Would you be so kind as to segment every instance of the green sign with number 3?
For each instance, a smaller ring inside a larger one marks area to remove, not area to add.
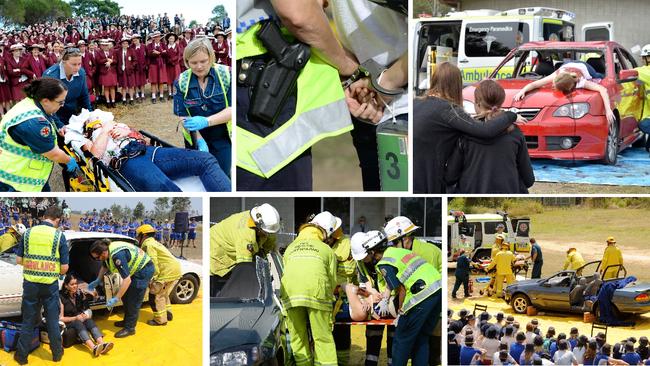
[[[377,128],[377,138],[381,185],[382,191],[408,191],[408,151],[407,146],[408,126],[407,121],[403,121],[399,120],[395,123],[389,120],[381,124]]]

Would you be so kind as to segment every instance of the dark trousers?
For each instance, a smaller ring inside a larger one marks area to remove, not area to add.
[[[242,191],[310,191],[313,189],[312,166],[312,161],[311,148],[305,151],[269,178],[264,178],[238,167],[236,172],[237,176],[237,190]],[[248,112],[250,108],[250,87],[242,86],[237,86],[237,125],[260,136],[266,136],[273,132],[274,128],[257,121],[251,121],[248,116]],[[281,124],[289,120],[295,113],[295,109],[296,97],[293,95],[286,98],[284,106],[276,119],[276,125]]]
[[[537,279],[541,278],[542,269],[543,263],[543,261],[538,261],[540,262],[534,262],[532,270],[531,279]]]
[[[378,191],[381,189],[380,184],[378,149],[376,133],[376,125],[374,125],[360,121],[352,117],[354,128],[351,133],[353,144],[357,152],[358,157],[362,174],[363,187],[364,191]]]
[[[394,366],[406,366],[409,359],[412,361],[411,366],[424,366],[428,365],[429,359],[429,346],[430,338],[435,326],[440,319],[441,309],[441,291],[440,290],[412,308],[405,314],[400,316],[393,342],[393,347],[392,360]]]
[[[381,352],[383,335],[385,326],[383,325],[374,325],[370,326],[366,326],[366,355],[365,366],[377,366]],[[395,334],[395,326],[387,326],[387,355],[388,365],[392,365],[392,354],[393,338]]]
[[[351,326],[338,324],[339,325],[334,325],[333,331],[333,335],[335,343],[337,353],[338,365],[348,365],[349,363],[350,352],[351,344]]]
[[[41,320],[41,309],[44,309],[47,326],[48,337],[50,342],[50,348],[54,357],[62,356],[63,352],[62,340],[60,331],[59,322],[60,307],[58,281],[51,284],[42,284],[30,282],[25,280],[23,283],[23,295],[21,308],[23,325],[21,329],[17,347],[16,356],[22,360],[26,360],[31,348],[34,335],[34,330]]]
[[[470,296],[469,289],[469,275],[456,275],[455,277],[455,281],[452,292],[452,297],[456,297],[457,292],[462,284],[464,292],[465,297],[469,297]]]
[[[136,326],[139,315],[139,311],[143,301],[149,283],[154,273],[154,266],[152,262],[149,262],[146,266],[132,276],[131,277],[132,281],[130,285],[122,299],[124,307],[124,328],[134,330]]]

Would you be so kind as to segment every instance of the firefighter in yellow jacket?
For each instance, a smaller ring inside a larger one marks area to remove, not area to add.
[[[181,266],[179,260],[163,245],[155,240],[154,236],[156,232],[155,228],[148,224],[144,224],[136,229],[136,237],[141,247],[150,257],[154,265],[154,274],[151,282],[149,286],[149,296],[150,304],[153,310],[153,319],[147,321],[147,324],[154,326],[165,325],[174,318],[171,309],[170,294],[175,287],[178,281],[182,276]]]
[[[646,134],[645,139],[646,137],[645,147],[646,151],[650,150],[650,128],[650,44],[646,44],[642,49],[640,55],[643,60],[645,65],[634,69],[638,71],[638,80],[643,86],[644,100],[642,116],[640,118],[639,125],[639,129]]]
[[[268,203],[253,207],[250,211],[241,212],[232,215],[213,226],[210,230],[210,248],[211,296],[216,296],[217,292],[227,280],[233,267],[239,263],[252,262],[255,255],[259,253],[263,256],[275,249],[275,235],[280,229],[280,217],[278,211]]]
[[[572,247],[567,250],[567,256],[564,264],[562,270],[570,269],[571,270],[576,270],[580,268],[585,265],[585,261],[582,256],[577,250],[577,249]]]
[[[515,260],[515,256],[509,249],[509,244],[505,242],[501,242],[501,249],[494,257],[494,258],[486,270],[488,271],[495,267],[496,267],[495,286],[495,293],[496,297],[503,297],[503,282],[505,281],[507,286],[514,282],[515,278],[512,270],[512,266]]]
[[[335,218],[330,214],[329,224],[325,228],[313,223],[304,224],[299,230],[298,236],[287,248],[284,254],[284,272],[281,282],[281,298],[287,315],[287,325],[290,335],[292,351],[297,365],[337,365],[337,357],[335,344],[332,332],[333,326],[333,319],[332,315],[334,298],[333,293],[336,286],[337,260],[333,251],[324,241],[328,239],[328,233],[333,233],[336,222]],[[309,334],[310,330],[313,341],[314,354],[312,358]]]
[[[615,238],[610,236],[607,240],[607,246],[604,252],[599,271],[601,273],[603,281],[617,277],[619,269],[621,268],[616,265],[623,265],[623,259],[621,251],[616,245],[616,241]]]

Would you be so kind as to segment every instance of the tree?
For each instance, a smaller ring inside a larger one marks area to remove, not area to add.
[[[0,21],[11,24],[30,24],[66,18],[72,16],[72,9],[70,5],[62,0],[0,0]]]
[[[70,5],[74,14],[77,16],[84,16],[91,15],[95,17],[115,17],[120,15],[121,6],[116,2],[109,0],[71,0]]]
[[[123,207],[115,203],[110,206],[110,209],[114,218],[117,219],[121,219],[124,213],[123,212]]]
[[[191,208],[191,201],[189,197],[173,197],[171,203],[171,211],[172,213],[176,212],[187,211]]]
[[[167,197],[160,197],[155,199],[154,203],[155,211],[155,215],[157,219],[159,219],[168,218],[169,202],[169,198]]]
[[[228,17],[228,13],[225,9],[224,5],[218,5],[213,8],[212,12],[213,16],[210,20],[215,23],[221,25],[224,19]]]
[[[192,20],[192,22],[191,20],[188,26],[189,28],[193,28],[198,25],[198,22],[196,20]]]
[[[143,203],[142,202],[138,202],[133,210],[133,216],[137,219],[142,219],[144,216],[145,207]]]
[[[24,22],[25,12],[24,0],[0,0],[0,20],[4,23],[14,23],[21,24]]]

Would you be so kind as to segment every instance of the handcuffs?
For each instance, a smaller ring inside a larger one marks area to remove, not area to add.
[[[358,66],[357,70],[346,80],[342,82],[342,87],[345,89],[358,80],[363,78],[368,77],[374,90],[383,95],[393,97],[404,93],[406,89],[400,88],[391,90],[383,88],[379,83],[379,79],[381,75],[387,68],[383,67],[371,58]]]

